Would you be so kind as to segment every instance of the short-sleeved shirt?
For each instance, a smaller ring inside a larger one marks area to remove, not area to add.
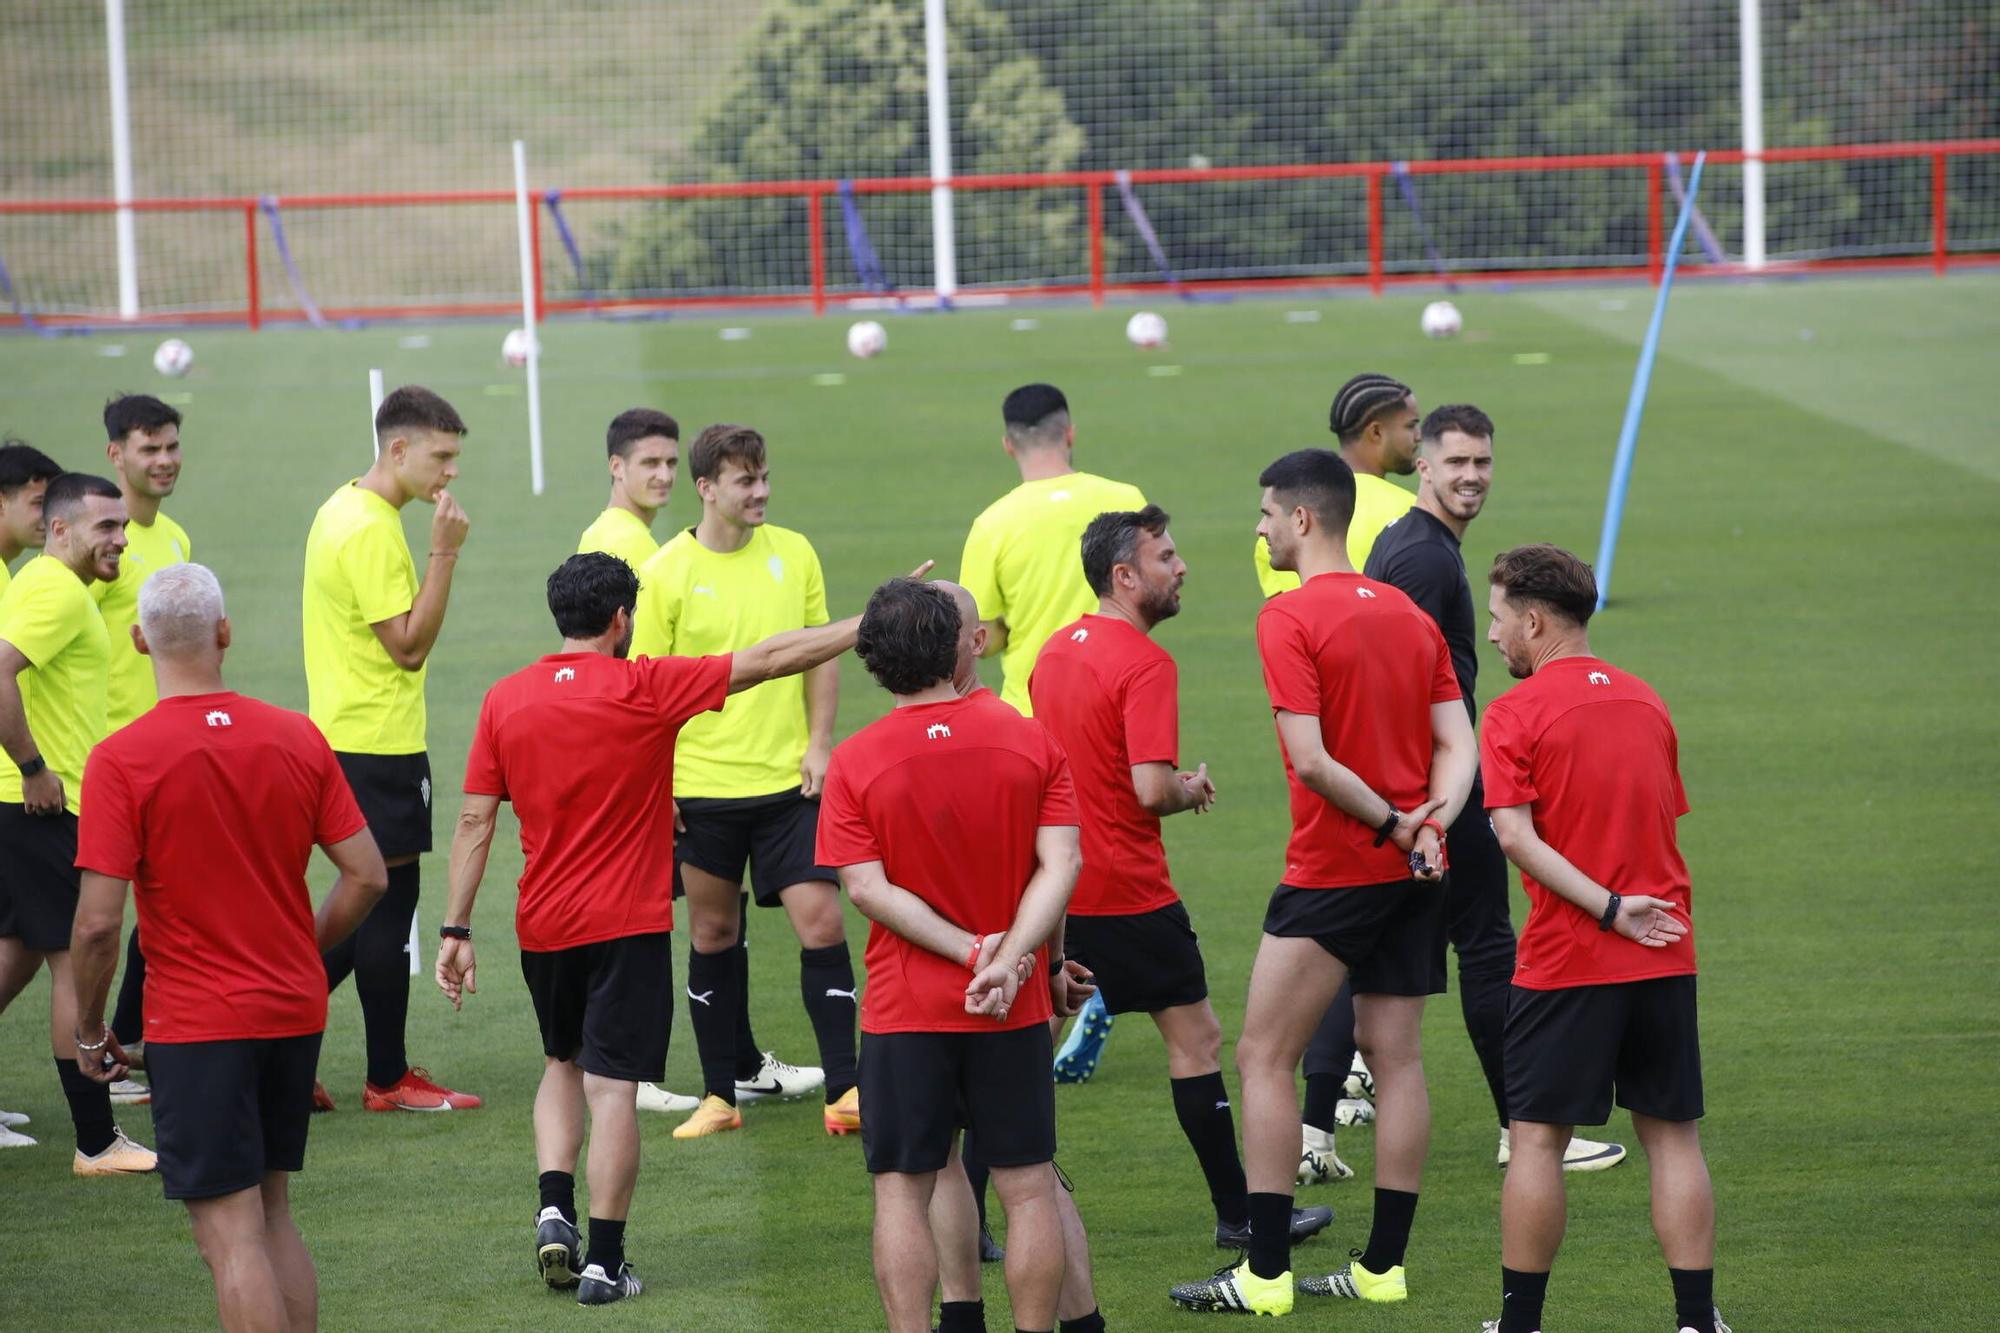
[[[604,552],[618,557],[636,572],[659,550],[659,544],[654,538],[648,524],[630,511],[613,505],[605,509],[582,534],[577,549],[578,554]]]
[[[1386,528],[1376,540],[1363,571],[1368,578],[1398,587],[1436,622],[1451,651],[1453,665],[1469,715],[1476,719],[1477,631],[1473,598],[1463,559],[1460,540],[1445,523],[1418,505]]]
[[[337,752],[386,755],[416,754],[425,750],[427,720],[424,688],[429,664],[408,672],[396,664],[372,627],[410,611],[418,594],[418,577],[397,508],[373,491],[355,482],[342,486],[316,513],[306,544],[302,616],[310,715]]]
[[[29,729],[44,761],[62,780],[68,810],[79,811],[87,756],[107,734],[108,638],[103,619],[83,580],[59,560],[44,553],[24,565],[0,597],[0,636],[31,663],[18,677]],[[0,761],[0,802],[19,804],[24,801],[22,779],[16,764]]]
[[[1273,711],[1319,717],[1325,751],[1398,809],[1408,811],[1428,799],[1433,740],[1430,706],[1461,699],[1448,648],[1435,624],[1399,590],[1352,573],[1325,573],[1264,603],[1257,624],[1258,645]],[[1293,825],[1282,883],[1297,888],[1341,888],[1409,879],[1408,857],[1391,840],[1375,847],[1375,831],[1301,783],[1288,753],[1284,755]]]
[[[1381,477],[1357,471],[1354,475],[1356,486],[1355,511],[1348,530],[1346,544],[1349,562],[1356,571],[1364,570],[1379,536],[1383,530],[1415,505],[1416,499],[1413,493]],[[1254,542],[1253,563],[1261,591],[1266,598],[1298,588],[1301,582],[1296,572],[1274,570],[1270,564],[1268,544],[1260,535]]]
[[[90,758],[87,794],[80,818],[77,866],[133,883],[146,957],[145,1040],[149,1043],[281,1038],[323,1031],[327,1017],[327,989],[306,874],[313,846],[338,843],[364,830],[365,822],[329,745],[306,716],[231,692],[169,698],[100,745]]]
[[[1131,772],[1134,765],[1158,762],[1174,764],[1178,750],[1177,667],[1170,654],[1130,622],[1093,613],[1055,632],[1044,647],[1029,683],[1036,717],[1068,756],[1080,808],[1083,866],[1067,911],[1073,916],[1135,915],[1177,902],[1161,838],[1161,819],[1139,803]]]
[[[632,648],[634,655],[691,657],[729,654],[785,632],[828,622],[823,574],[817,554],[804,535],[766,523],[754,529],[748,543],[734,552],[714,552],[700,543],[690,528],[673,537],[639,570],[641,585]],[[681,730],[674,770],[675,797],[740,798],[770,795],[801,786],[800,767],[810,740],[803,674],[767,681],[730,697],[720,714],[694,718]]]
[[[119,577],[112,582],[96,581],[89,588],[100,609],[107,628],[110,652],[108,704],[108,725],[116,731],[152,707],[158,696],[152,664],[132,643],[130,629],[137,620],[138,595],[145,581],[161,569],[193,559],[190,539],[182,526],[161,512],[149,526],[129,519],[125,527],[127,545],[121,556]]]
[[[958,700],[897,708],[835,748],[818,821],[816,860],[834,868],[879,860],[889,881],[912,893],[957,927],[982,935],[1010,929],[1038,861],[1035,845],[1039,827],[1078,825],[1076,793],[1063,752],[1046,730],[983,689]],[[867,1033],[996,1031],[1028,1027],[1051,1018],[1044,948],[1036,976],[1024,985],[1006,1020],[966,1014],[963,1000],[972,976],[961,960],[945,959],[874,923],[866,946],[861,1028]]]
[[[1482,729],[1481,762],[1487,808],[1530,807],[1537,835],[1595,883],[1622,894],[1644,894],[1668,900],[1690,932],[1664,948],[1651,949],[1599,928],[1598,920],[1523,874],[1532,909],[1519,941],[1514,984],[1531,990],[1632,982],[1696,972],[1688,870],[1677,846],[1676,822],[1689,808],[1678,770],[1677,738],[1667,708],[1646,682],[1593,656],[1553,660],[1490,704]]]
[[[494,684],[484,699],[469,753],[465,791],[510,800],[519,821],[525,865],[518,887],[516,926],[521,948],[541,953],[672,929],[673,789],[676,738],[687,719],[725,704],[730,674],[729,657],[623,659],[585,652],[548,655]]]
[[[1033,711],[1028,680],[1043,645],[1054,631],[1098,605],[1082,571],[1080,544],[1084,529],[1102,512],[1140,510],[1147,502],[1138,487],[1082,472],[1025,482],[992,504],[974,520],[963,550],[959,581],[974,598],[981,619],[1006,622],[1008,636],[1002,653],[1003,699],[1026,715]]]

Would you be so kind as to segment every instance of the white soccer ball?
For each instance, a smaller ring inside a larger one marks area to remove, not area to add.
[[[153,357],[154,368],[161,374],[169,377],[178,378],[185,375],[193,364],[194,354],[189,344],[179,338],[169,338],[158,345]]]
[[[872,320],[864,320],[853,323],[846,332],[846,345],[849,353],[858,358],[867,359],[878,355],[886,349],[887,341],[886,331],[880,323]]]
[[[510,366],[518,368],[525,366],[529,357],[531,346],[531,337],[524,328],[514,328],[504,336],[501,352],[504,361]],[[533,343],[534,350],[539,351],[539,343]]]
[[[1151,348],[1160,346],[1166,342],[1168,331],[1167,324],[1163,317],[1156,313],[1148,311],[1141,311],[1133,315],[1128,321],[1125,332],[1129,342],[1140,348]]]
[[[1450,338],[1458,334],[1464,326],[1461,313],[1452,302],[1440,300],[1426,305],[1421,316],[1421,329],[1426,337],[1434,339]]]

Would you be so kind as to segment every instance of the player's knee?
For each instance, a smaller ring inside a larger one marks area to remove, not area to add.
[[[734,947],[738,941],[740,920],[734,908],[725,914],[690,912],[690,939],[693,949],[700,953],[717,953]]]

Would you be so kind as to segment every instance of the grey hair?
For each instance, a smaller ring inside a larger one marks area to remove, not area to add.
[[[150,650],[157,655],[175,655],[214,645],[215,627],[226,615],[222,590],[215,574],[208,567],[193,562],[165,567],[149,577],[141,587],[138,600],[139,623]]]

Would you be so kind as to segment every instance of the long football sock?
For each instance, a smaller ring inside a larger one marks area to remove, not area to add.
[[[981,1229],[987,1230],[987,1188],[990,1170],[979,1155],[973,1131],[968,1127],[961,1137],[961,1160],[974,1196]]]
[[[738,1060],[735,1039],[737,1026],[736,1009],[739,997],[735,951],[734,947],[707,954],[690,948],[687,990],[690,1018],[694,1030],[706,1093],[735,1105]]]
[[[753,1080],[761,1069],[763,1048],[758,1044],[751,1026],[749,1007],[750,986],[747,947],[750,894],[745,892],[739,895],[739,930],[737,942],[732,951],[737,983],[736,1002],[735,1077],[739,1080]]]
[[[1335,1131],[1337,1103],[1343,1097],[1346,1071],[1338,1073],[1312,1073],[1305,1077],[1305,1092],[1301,1118],[1304,1125],[1329,1133]]]
[[[1089,1314],[1073,1319],[1059,1319],[1059,1333],[1105,1333],[1106,1323],[1099,1309],[1093,1309]]]
[[[1290,1230],[1293,1199],[1290,1195],[1252,1192],[1248,1196],[1251,1231],[1248,1261],[1252,1273],[1260,1278],[1274,1279],[1290,1270]]]
[[[1524,1272],[1502,1267],[1503,1304],[1498,1333],[1539,1333],[1549,1276],[1548,1272]]]
[[[1687,1270],[1669,1268],[1674,1291],[1677,1323],[1681,1327],[1694,1329],[1701,1333],[1714,1333],[1713,1269]]]
[[[115,1126],[109,1096],[109,1087],[84,1075],[74,1059],[55,1058],[60,1081],[72,1118],[77,1150],[88,1156],[99,1155],[115,1141]]]
[[[986,1333],[983,1300],[970,1302],[944,1301],[940,1303],[940,1317],[936,1333]]]
[[[566,1221],[575,1226],[577,1215],[574,1196],[574,1173],[550,1170],[540,1173],[538,1180],[540,1208],[556,1207]]]
[[[1237,1150],[1233,1116],[1222,1074],[1218,1072],[1170,1080],[1174,1108],[1181,1127],[1203,1171],[1219,1222],[1236,1227],[1247,1221],[1249,1208],[1244,1170]]]
[[[401,1080],[409,1070],[405,1039],[409,994],[408,936],[419,898],[420,864],[413,861],[388,869],[388,889],[354,933],[353,973],[364,1020],[368,1083],[385,1089]]]
[[[625,1260],[624,1242],[627,1222],[623,1219],[601,1219],[593,1216],[589,1220],[587,1265],[600,1265],[607,1276],[615,1281],[620,1266]]]
[[[1374,1215],[1369,1241],[1360,1262],[1370,1273],[1381,1274],[1403,1263],[1419,1197],[1417,1193],[1379,1188],[1374,1190]]]
[[[857,990],[849,947],[844,940],[838,944],[812,949],[800,949],[800,983],[802,1000],[814,1030],[825,1079],[825,1102],[830,1105],[856,1083],[856,1042]]]

